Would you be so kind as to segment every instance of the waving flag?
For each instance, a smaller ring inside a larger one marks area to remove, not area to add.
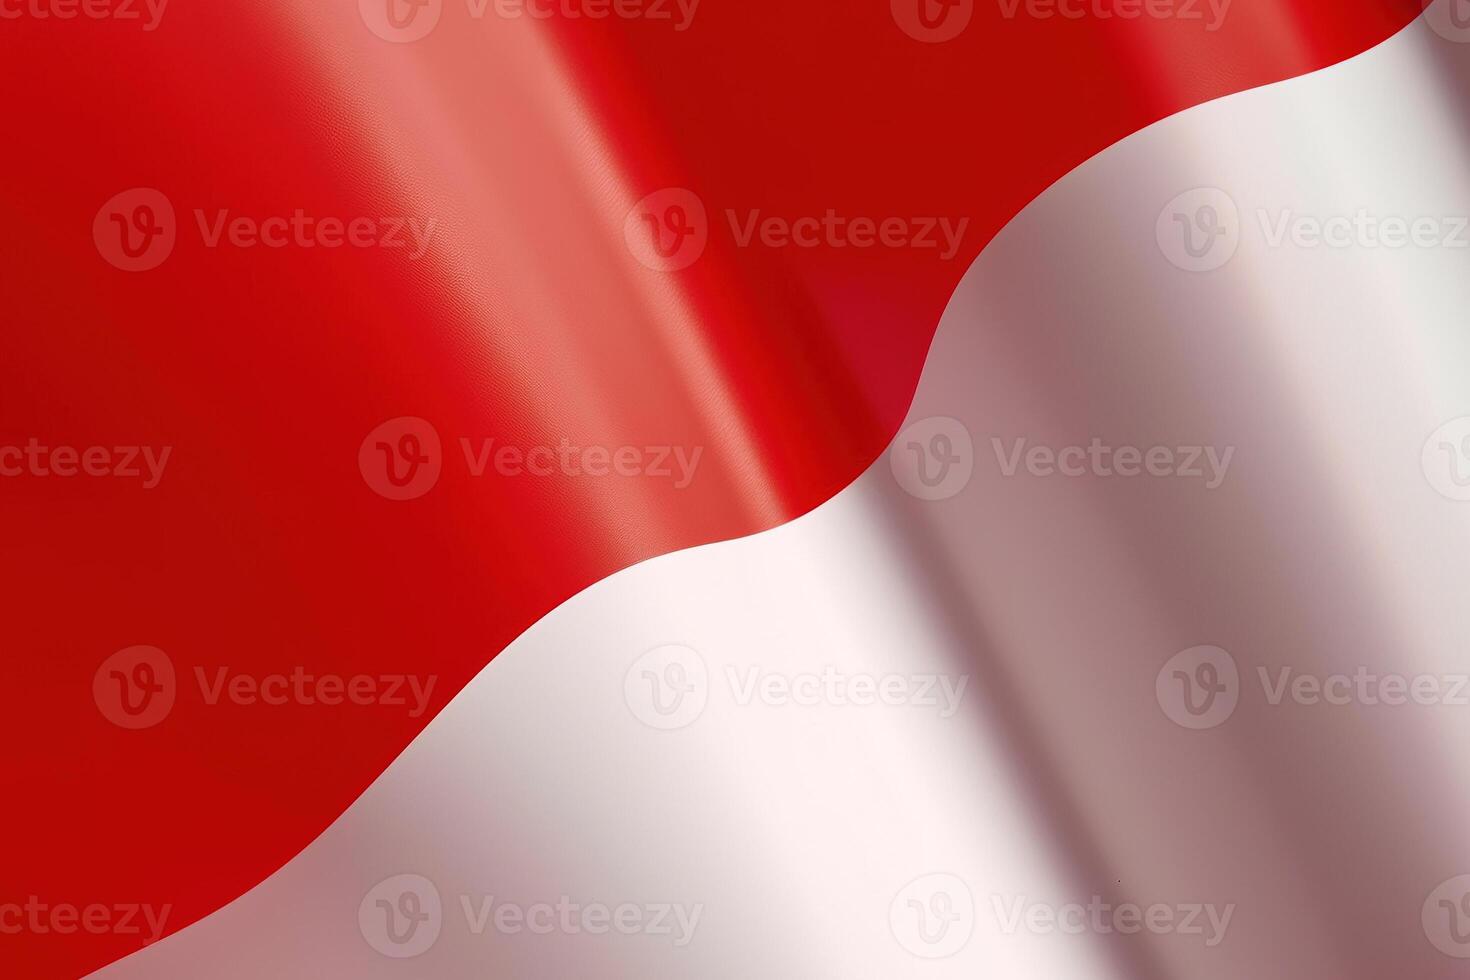
[[[1470,856],[1463,853],[1466,712],[1464,502],[1470,498],[1470,379],[1461,368],[1470,203],[1464,122],[1470,28],[1463,4],[1249,0],[1021,0],[784,5],[698,0],[364,0],[360,3],[25,3],[0,6],[15,152],[7,185],[0,458],[12,624],[0,721],[8,746],[0,966],[20,977],[752,976],[1453,977],[1470,950]]]

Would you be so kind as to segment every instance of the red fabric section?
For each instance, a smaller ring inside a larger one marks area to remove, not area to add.
[[[879,454],[904,413],[940,312],[972,257],[1029,198],[1100,148],[1177,109],[1340,61],[1384,39],[1418,12],[1402,0],[1236,0],[1217,32],[1198,20],[1004,17],[1004,5],[976,3],[966,29],[942,44],[915,41],[883,0],[825,3],[704,0],[686,31],[656,19],[472,18],[462,0],[448,0],[433,33],[412,44],[389,44],[368,30],[353,2],[174,0],[152,31],[133,21],[35,17],[33,1],[0,0],[0,57],[10,149],[0,201],[0,447],[171,447],[162,480],[22,474],[1,478],[3,587],[9,625],[0,681],[4,798],[0,902],[170,906],[169,932],[228,902],[284,863],[341,812],[468,680],[525,627],[584,586],[651,555],[766,529],[828,499]],[[208,247],[222,208],[233,217],[409,217],[437,222],[424,256],[381,247]],[[702,452],[688,487],[658,476],[472,475],[459,439],[483,445],[637,447],[644,468],[662,446]],[[238,675],[432,675],[430,709],[207,698],[221,668]],[[816,247],[741,246],[725,212],[741,227],[758,217],[902,219],[916,233],[925,218],[969,219],[957,252],[826,240]],[[125,272],[99,254],[92,227],[109,198],[136,186],[160,190],[175,212],[173,252],[153,271]],[[133,731],[111,723],[93,691],[99,664],[139,643],[163,650],[177,674],[176,702],[160,723]],[[664,187],[689,188],[706,211],[704,254],[683,270],[648,269],[624,240],[629,207]],[[427,419],[442,442],[438,483],[415,500],[387,500],[358,466],[365,436],[402,415]],[[61,928],[0,932],[0,974],[70,978],[128,953],[144,935]]]

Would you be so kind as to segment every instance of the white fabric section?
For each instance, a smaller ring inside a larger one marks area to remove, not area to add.
[[[764,534],[658,558],[610,577],[554,611],[497,658],[325,834],[268,881],[206,920],[97,974],[107,980],[270,977],[1009,978],[1435,978],[1461,975],[1470,946],[1456,877],[1470,871],[1470,706],[1453,678],[1470,671],[1470,504],[1458,481],[1470,426],[1437,429],[1470,412],[1470,249],[1450,241],[1399,247],[1310,245],[1310,218],[1443,218],[1436,234],[1470,240],[1453,216],[1470,214],[1470,167],[1463,132],[1470,50],[1421,23],[1351,63],[1187,111],[1113,146],[1039,197],[974,263],[945,313],[905,431],[858,482],[806,517]],[[1437,679],[1434,704],[1393,703],[1395,676]]]

